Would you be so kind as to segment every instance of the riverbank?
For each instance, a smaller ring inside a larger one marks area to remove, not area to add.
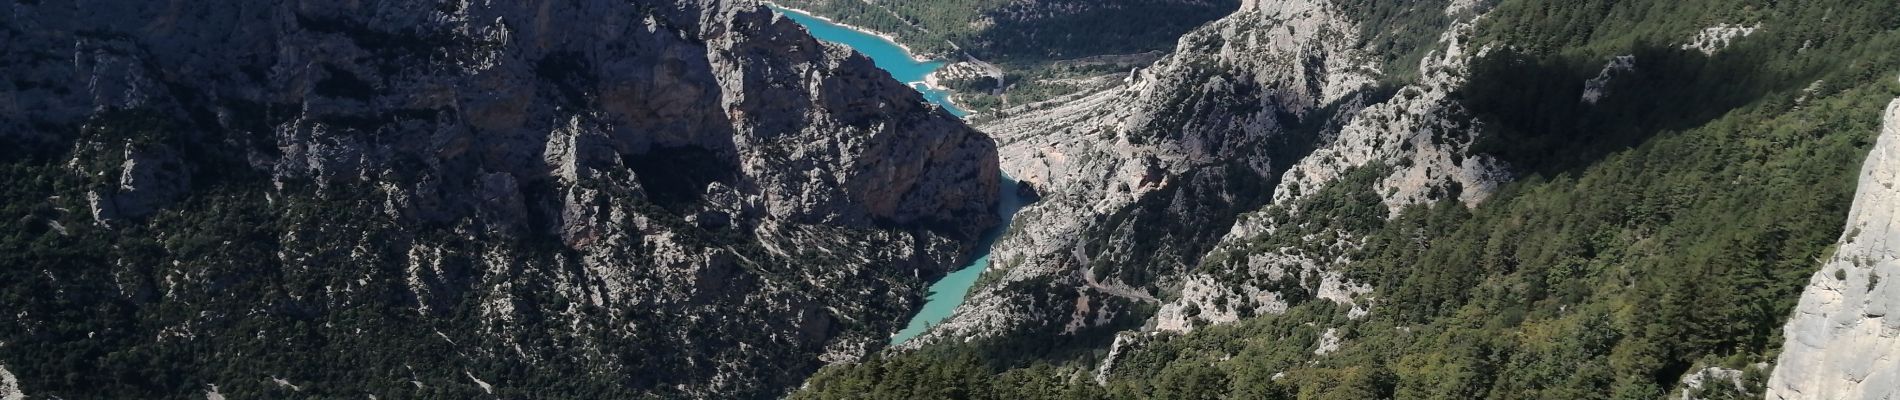
[[[938,91],[944,93],[942,101],[950,106],[963,112],[960,116],[965,119],[980,114],[957,100],[958,93],[949,89],[940,82],[939,74],[950,65],[954,65],[954,63],[948,64],[944,67],[927,74],[921,84],[930,90]]]

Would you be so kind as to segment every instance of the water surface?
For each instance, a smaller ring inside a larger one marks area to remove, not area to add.
[[[1024,201],[1018,194],[1018,182],[1005,175],[1001,181],[998,206],[999,225],[986,233],[979,243],[975,259],[969,264],[947,275],[930,286],[925,305],[903,330],[899,331],[892,339],[893,344],[900,343],[921,334],[928,328],[950,317],[956,307],[962,304],[976,280],[990,263],[990,251],[993,244],[1010,226],[1014,214],[1024,206]]]
[[[868,57],[880,68],[886,71],[897,81],[904,82],[920,92],[927,100],[944,108],[955,116],[962,117],[969,113],[957,107],[949,101],[949,92],[923,85],[926,76],[946,63],[939,60],[919,61],[897,44],[878,36],[839,25],[799,11],[773,6],[768,6],[803,26],[817,39],[845,45]]]

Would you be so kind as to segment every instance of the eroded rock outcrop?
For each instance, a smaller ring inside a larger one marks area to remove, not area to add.
[[[1768,399],[1885,399],[1900,397],[1900,317],[1889,315],[1900,306],[1900,256],[1900,221],[1895,215],[1900,206],[1900,126],[1900,99],[1886,108],[1881,133],[1861,169],[1858,186],[1843,234],[1831,258],[1812,276],[1784,330],[1786,340],[1767,388]]]
[[[1711,55],[1727,47],[1735,41],[1753,34],[1762,27],[1758,24],[1745,26],[1736,24],[1719,24],[1699,31],[1696,36],[1680,47],[1685,50],[1692,50]]]

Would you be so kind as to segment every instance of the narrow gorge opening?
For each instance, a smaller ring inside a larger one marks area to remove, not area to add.
[[[810,34],[817,39],[847,46],[873,60],[874,64],[897,80],[919,91],[924,99],[959,117],[969,116],[968,112],[953,102],[948,91],[929,85],[930,75],[945,65],[944,61],[927,59],[911,54],[907,47],[893,42],[885,36],[795,10],[772,5],[771,8],[805,27]],[[891,344],[896,345],[916,337],[951,316],[963,302],[978,279],[990,264],[990,248],[1009,228],[1013,215],[1027,203],[1019,193],[1020,184],[1007,176],[1002,176],[997,207],[1000,224],[984,233],[971,256],[971,261],[933,282],[928,289],[925,303],[910,320],[905,328],[892,336]]]

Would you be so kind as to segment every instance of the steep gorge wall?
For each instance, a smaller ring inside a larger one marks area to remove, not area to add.
[[[921,299],[924,282],[959,264],[994,218],[998,174],[994,143],[848,50],[811,39],[801,28],[750,1],[398,2],[209,1],[29,2],[0,11],[0,70],[0,140],[6,141],[8,252],[0,294],[21,300],[0,332],[0,363],[35,397],[162,397],[193,395],[204,388],[234,397],[445,396],[770,397],[825,361],[851,359],[881,344]],[[67,355],[109,353],[135,359],[108,363]]]

